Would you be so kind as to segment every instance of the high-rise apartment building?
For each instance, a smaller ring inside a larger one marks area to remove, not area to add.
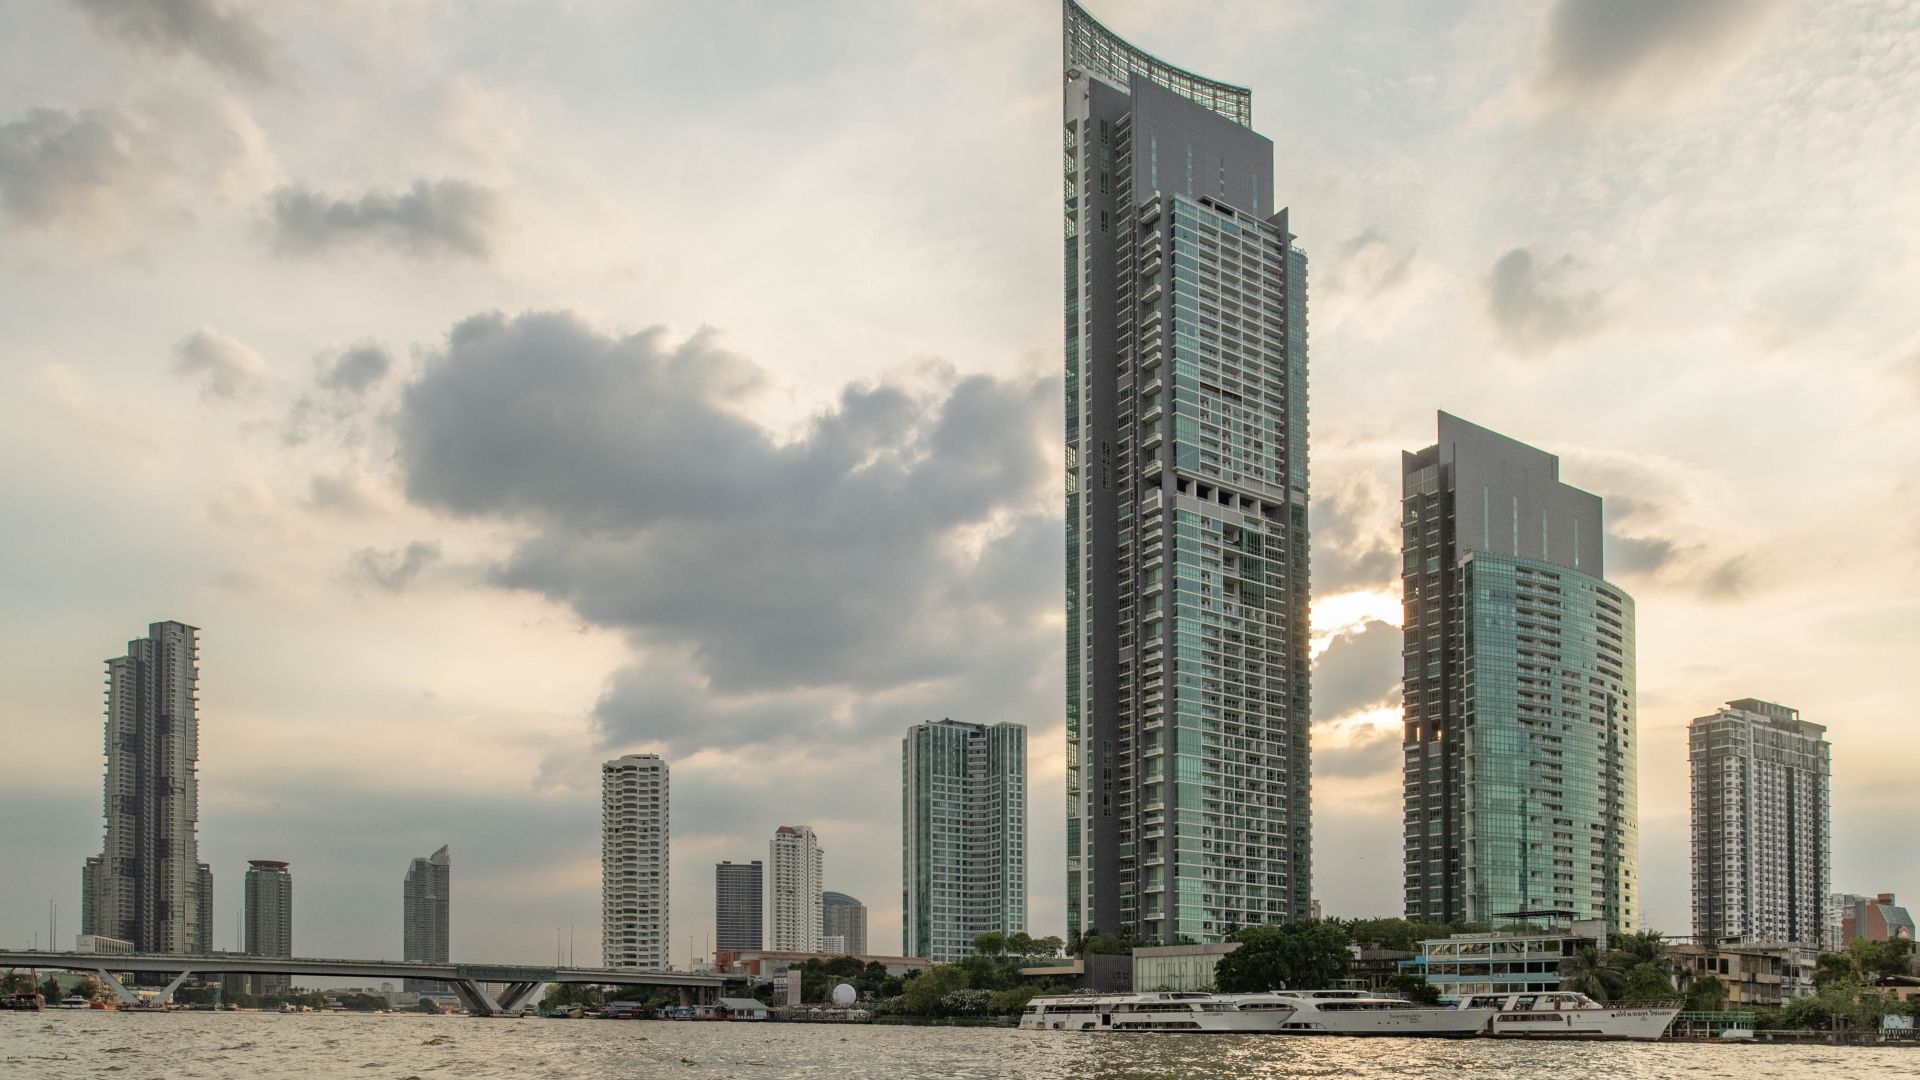
[[[839,950],[848,955],[866,955],[868,950],[867,931],[867,907],[850,895],[834,891],[823,891],[822,898],[823,909],[822,924],[823,939],[838,939]]]
[[[150,624],[147,637],[129,642],[126,656],[107,660],[104,793],[105,839],[102,855],[87,860],[83,885],[83,933],[129,941],[142,953],[188,953],[207,945],[212,928],[201,928],[200,863],[197,857],[197,762],[199,745],[197,711],[197,628],[174,621]]]
[[[450,905],[451,871],[449,848],[445,844],[431,855],[412,859],[403,883],[403,958],[408,961],[446,964],[450,957]],[[405,979],[403,988],[409,992],[445,992],[448,986],[441,980]]]
[[[765,948],[772,951],[817,953],[820,948],[823,902],[824,855],[810,826],[779,826],[771,840],[767,868],[766,939]]]
[[[1273,144],[1251,128],[1251,92],[1170,66],[1118,38],[1070,0],[1064,4],[1065,336],[1068,932],[1132,930],[1145,939],[1217,942],[1234,927],[1308,917],[1311,898],[1307,321],[1307,265],[1274,189]]]
[[[1635,632],[1633,600],[1604,579],[1601,498],[1560,482],[1556,456],[1441,412],[1437,444],[1403,456],[1404,871],[1406,917],[1436,921],[1500,922],[1521,911],[1604,921],[1609,931],[1630,931],[1638,925]]]
[[[951,964],[973,954],[973,940],[981,934],[1026,932],[1026,728],[1015,723],[971,724],[945,720],[911,727],[903,741],[903,954]]]
[[[197,866],[197,934],[193,950],[198,955],[210,955],[214,950],[213,936],[214,922],[214,886],[212,870],[208,864],[200,862]]]
[[[666,762],[656,754],[629,754],[603,764],[603,883],[602,898],[604,963],[609,967],[666,970],[669,966],[669,770]]]
[[[761,949],[764,945],[762,920],[764,880],[762,861],[755,860],[747,863],[720,862],[715,866],[715,893],[716,903],[714,948],[718,951],[748,951]]]
[[[1830,812],[1830,749],[1823,726],[1801,720],[1797,710],[1754,699],[1740,699],[1690,724],[1693,932],[1697,942],[1706,946],[1730,939],[1820,945],[1827,935],[1831,853]]]
[[[244,881],[244,913],[245,951],[249,956],[272,957],[292,957],[292,881],[288,862],[272,860],[250,860]],[[286,974],[253,975],[252,984],[256,994],[273,994],[286,990],[292,981]]]

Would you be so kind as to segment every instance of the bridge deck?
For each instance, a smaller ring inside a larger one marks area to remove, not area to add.
[[[179,954],[110,954],[24,950],[0,950],[0,968],[45,968],[89,971],[105,969],[115,972],[222,974],[267,974],[390,979],[394,978],[507,983],[580,983],[700,988],[720,988],[728,979],[718,974],[627,969],[587,969],[498,964],[438,964],[400,961],[317,958],[271,958],[229,954],[202,956]]]

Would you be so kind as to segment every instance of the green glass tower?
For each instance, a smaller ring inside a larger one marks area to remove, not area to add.
[[[1131,931],[1143,940],[1217,942],[1238,926],[1305,918],[1311,903],[1306,256],[1294,245],[1287,211],[1275,204],[1273,143],[1251,129],[1251,92],[1171,66],[1133,47],[1069,1],[1064,5],[1066,338],[1067,897],[1069,933]]]
[[[1604,579],[1602,509],[1599,497],[1560,482],[1557,457],[1441,412],[1437,444],[1403,456],[1405,907],[1408,918],[1498,923],[1531,918],[1602,919],[1611,931],[1633,931],[1639,924],[1633,601]]]
[[[1017,723],[971,724],[945,720],[912,726],[902,741],[903,793],[903,955],[954,964],[973,954],[973,941],[981,935],[1027,932],[1026,848],[1026,729]]]

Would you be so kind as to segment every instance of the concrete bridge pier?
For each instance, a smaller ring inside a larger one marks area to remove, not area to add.
[[[120,1002],[127,1005],[138,1005],[138,997],[124,986],[118,978],[103,968],[95,970],[96,977],[99,982],[113,990]]]

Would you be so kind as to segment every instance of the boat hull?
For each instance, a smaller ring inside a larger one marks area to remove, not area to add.
[[[1564,1039],[1650,1041],[1661,1038],[1679,1009],[1658,1007],[1640,1008],[1625,1007],[1567,1010],[1502,1011],[1493,1018],[1487,1033],[1497,1038],[1524,1039]]]

